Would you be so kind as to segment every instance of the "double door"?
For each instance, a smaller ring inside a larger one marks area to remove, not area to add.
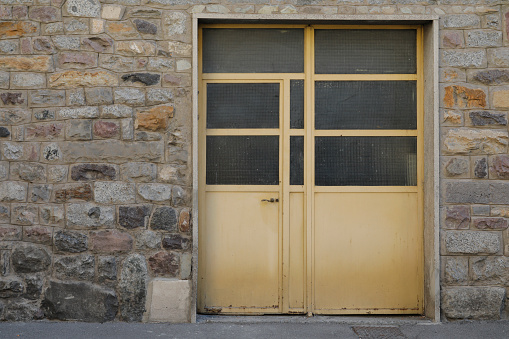
[[[420,26],[278,26],[207,25],[200,28],[199,157],[199,222],[198,310],[203,313],[264,314],[318,313],[325,314],[421,314],[423,305],[422,149],[422,94],[420,55]]]

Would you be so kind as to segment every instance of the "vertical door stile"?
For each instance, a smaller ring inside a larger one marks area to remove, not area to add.
[[[313,180],[314,176],[313,163],[314,152],[313,147],[313,130],[314,126],[313,119],[313,104],[314,82],[313,75],[314,71],[313,60],[313,47],[314,41],[313,37],[314,31],[312,26],[308,26],[305,30],[305,79],[305,150],[304,154],[305,162],[304,174],[305,180],[305,185],[304,189],[305,195],[305,239],[306,247],[305,245],[306,287],[306,311],[308,314],[314,311],[312,306],[313,298],[313,273],[312,269],[313,265],[313,242],[312,231],[313,209],[313,189],[314,185]]]
[[[417,121],[417,164],[418,162],[417,173],[418,199],[418,226],[422,237],[420,242],[421,264],[419,267],[418,276],[420,277],[421,287],[421,291],[420,295],[424,297],[424,241],[423,243],[424,235],[424,161],[423,163],[424,155],[424,89],[423,50],[423,31],[422,26],[417,29],[417,64]],[[422,297],[418,301],[420,313],[423,309],[424,301]]]
[[[290,120],[290,79],[286,77],[285,78],[282,83],[282,93],[283,93],[281,102],[283,107],[282,112],[282,122],[281,124],[283,132],[281,137],[282,141],[283,157],[282,166],[283,170],[282,181],[282,190],[280,206],[282,209],[283,225],[282,240],[283,244],[282,251],[283,256],[282,265],[282,289],[283,287],[281,304],[283,313],[288,313],[290,306],[289,292],[290,288],[289,278],[291,273],[290,268],[290,248],[291,244],[290,239],[290,196],[289,187],[290,179],[289,175],[290,171],[290,136],[289,132]]]

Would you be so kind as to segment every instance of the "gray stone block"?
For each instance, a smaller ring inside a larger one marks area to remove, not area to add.
[[[442,290],[442,308],[446,317],[452,319],[489,319],[493,320],[500,319],[501,310],[503,309],[506,293],[505,288],[499,287],[447,287]]]
[[[130,322],[135,321],[141,321],[144,313],[147,293],[147,265],[144,257],[139,254],[130,254],[124,261],[120,277],[119,287],[119,295],[122,301],[120,308],[122,320]]]
[[[69,204],[67,208],[66,221],[67,219],[67,226],[84,228],[97,227],[110,227],[114,226],[115,220],[115,211],[113,206],[101,206],[91,203],[84,203],[82,204]]]
[[[475,28],[480,27],[480,17],[474,14],[460,14],[458,15],[446,15],[442,17],[442,24],[444,28]]]
[[[449,203],[465,203],[486,204],[490,202],[490,186],[488,182],[470,181],[446,181],[444,187],[445,187],[444,198],[444,202]]]
[[[55,277],[62,280],[83,280],[92,281],[94,277],[95,273],[95,260],[93,255],[79,255],[77,256],[57,256],[54,260],[53,268],[55,273]]]
[[[502,45],[502,31],[482,30],[477,30],[473,31],[467,31],[466,42],[467,47],[496,47]]]
[[[442,258],[443,274],[443,282],[449,285],[466,285],[468,281],[468,270],[469,266],[467,257],[453,256],[446,256]]]
[[[447,253],[452,254],[498,254],[502,249],[501,233],[497,233],[482,231],[461,231],[445,231],[444,237],[445,249]]]
[[[445,67],[454,67],[477,68],[482,68],[487,67],[487,58],[485,50],[443,50],[441,56],[441,65]]]
[[[477,285],[497,285],[506,286],[509,282],[509,257],[498,257],[470,257],[471,277],[472,281]]]
[[[135,196],[135,184],[118,182],[95,182],[95,201],[99,203],[107,204],[130,203],[134,203],[136,199]]]

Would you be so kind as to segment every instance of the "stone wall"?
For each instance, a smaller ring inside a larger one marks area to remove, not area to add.
[[[442,134],[441,165],[442,205],[441,209],[442,299],[445,318],[497,318],[506,316],[504,306],[509,279],[509,168],[507,114],[509,107],[509,2],[505,0],[301,0],[278,1],[220,0],[0,0],[0,320],[54,319],[96,321],[141,321],[144,313],[148,282],[161,277],[187,281],[191,276],[191,152],[192,100],[191,91],[192,13],[325,14],[433,14],[440,15],[441,130]]]

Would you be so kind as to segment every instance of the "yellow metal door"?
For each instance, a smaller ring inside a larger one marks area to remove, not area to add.
[[[199,161],[199,230],[198,311],[203,313],[258,314],[290,313],[347,314],[421,314],[423,310],[422,146],[422,92],[421,31],[419,26],[359,26],[205,25],[200,28]],[[372,55],[359,55],[357,51],[372,48]],[[385,47],[392,41],[401,41],[391,48]]]

